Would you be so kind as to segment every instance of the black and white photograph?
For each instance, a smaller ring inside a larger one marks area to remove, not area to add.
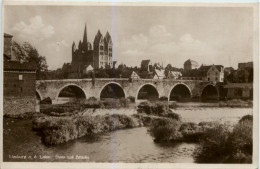
[[[112,168],[112,164],[165,164],[169,165],[202,164],[222,164],[226,167],[233,164],[244,164],[249,168],[257,168],[258,160],[258,54],[259,47],[258,38],[258,24],[259,12],[257,3],[207,4],[157,3],[72,3],[66,4],[50,2],[46,4],[35,3],[27,4],[4,3],[2,14],[2,69],[3,109],[2,138],[2,163],[20,165],[22,161],[28,164],[64,164],[79,163],[83,165],[105,163]]]

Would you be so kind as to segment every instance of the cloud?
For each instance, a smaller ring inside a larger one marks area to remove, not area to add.
[[[21,22],[15,24],[13,28],[10,30],[15,34],[18,39],[35,43],[49,38],[55,34],[54,27],[51,25],[46,25],[44,24],[41,16],[36,16],[29,19],[29,23],[28,24],[22,21],[19,21]]]
[[[61,49],[68,48],[69,46],[69,44],[64,40],[60,40],[62,41],[52,42],[47,45],[47,46],[50,50],[54,50],[53,49],[57,52],[61,51]]]
[[[124,41],[118,45],[118,54],[120,61],[125,63],[130,66],[140,66],[141,60],[146,59],[150,59],[154,62],[163,62],[166,64],[170,63],[174,66],[183,67],[183,63],[188,59],[196,60],[200,63],[204,63],[211,64],[213,61],[209,59],[220,55],[221,53],[206,43],[194,38],[191,34],[187,33],[182,35],[178,38],[174,37],[169,31],[167,31],[166,27],[162,25],[157,25],[150,28],[147,34],[141,33],[133,36],[129,39]]]

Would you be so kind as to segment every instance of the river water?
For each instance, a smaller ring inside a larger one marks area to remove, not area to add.
[[[18,120],[8,119],[4,118],[4,161],[51,161],[96,162],[164,162],[179,163],[183,162],[188,163],[193,163],[194,160],[192,155],[197,145],[193,143],[174,143],[162,144],[154,143],[153,139],[147,131],[147,127],[142,127],[130,129],[120,130],[110,133],[104,134],[100,136],[90,137],[85,137],[62,144],[56,146],[48,147],[42,144],[40,136],[35,131],[31,131],[31,121],[25,120]],[[252,114],[252,108],[214,108],[210,107],[206,108],[200,107],[193,108],[189,107],[182,107],[174,111],[182,116],[182,120],[188,122],[217,121],[235,123],[243,116],[247,114]],[[113,113],[119,113],[119,111],[126,114],[135,112],[131,110],[128,111],[119,109],[117,110],[113,110]],[[26,159],[20,159],[22,156],[26,156]]]

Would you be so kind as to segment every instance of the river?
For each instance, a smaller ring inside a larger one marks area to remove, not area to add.
[[[194,162],[192,154],[197,145],[193,143],[174,143],[162,144],[154,143],[153,139],[147,131],[147,127],[142,127],[130,129],[120,130],[110,133],[104,134],[100,136],[90,137],[85,137],[55,146],[49,147],[42,144],[41,139],[37,132],[31,130],[32,125],[30,120],[17,120],[4,118],[4,161],[59,161],[88,162],[151,162],[192,163]],[[235,123],[244,115],[253,113],[252,108],[230,108],[194,107],[192,108],[188,106],[186,107],[181,107],[174,111],[182,116],[182,120],[187,122],[216,121]],[[113,113],[122,113],[129,114],[124,110],[119,109],[117,110],[113,110]],[[129,110],[129,113],[133,113],[133,110]]]

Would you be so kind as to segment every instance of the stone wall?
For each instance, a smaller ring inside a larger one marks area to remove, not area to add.
[[[39,111],[37,103],[36,97],[32,97],[28,96],[26,97],[4,97],[3,104],[3,114],[16,114],[28,112],[34,112]]]
[[[4,82],[3,86],[4,90],[4,97],[28,97],[26,96],[34,97],[36,93],[35,89],[36,87],[36,77],[35,73],[28,73],[20,71],[21,72],[4,72]],[[20,77],[22,79],[19,79],[19,75]]]
[[[168,98],[171,91],[176,85],[181,84],[186,86],[190,90],[192,98],[200,98],[203,89],[208,85],[215,85],[209,82],[204,82],[196,80],[176,80],[160,79],[162,80],[146,79],[134,80],[131,82],[127,79],[96,79],[93,83],[92,79],[77,79],[55,80],[40,80],[36,82],[36,87],[37,91],[42,99],[49,97],[55,102],[58,98],[59,93],[64,87],[72,85],[72,86],[76,86],[83,90],[87,99],[93,97],[99,98],[101,94],[102,89],[107,85],[113,83],[119,85],[123,89],[125,93],[125,97],[132,96],[136,98],[139,91],[143,86],[149,84],[155,87],[158,92],[159,96],[160,97],[164,96]]]

